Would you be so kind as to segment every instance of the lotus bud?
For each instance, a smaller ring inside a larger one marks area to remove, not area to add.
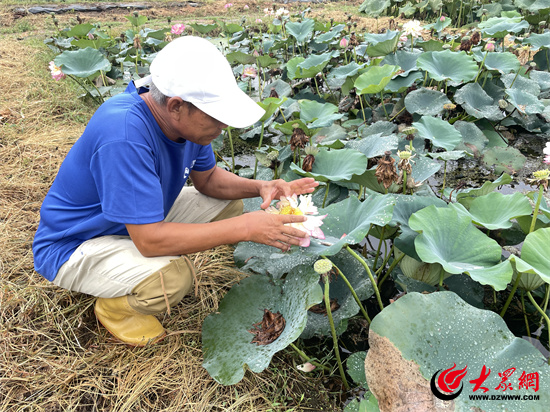
[[[348,41],[345,37],[341,39],[339,45],[342,48],[347,48],[348,44]]]
[[[449,275],[439,263],[428,263],[420,262],[413,258],[407,255],[405,255],[400,261],[399,265],[404,275],[410,278],[432,285],[438,284],[441,276],[448,277]],[[397,259],[404,253],[395,248],[395,255]]]
[[[333,266],[332,262],[328,259],[320,259],[314,263],[314,268],[315,272],[321,275],[325,274],[331,271],[333,267]]]
[[[487,42],[487,44],[485,46],[485,51],[489,52],[493,52],[495,50],[495,46],[494,42]]]
[[[507,108],[508,106],[508,104],[506,100],[502,99],[501,98],[498,102],[499,108],[503,110]]]
[[[309,362],[307,362],[305,363],[297,366],[297,369],[303,372],[307,373],[312,371],[317,367]]]

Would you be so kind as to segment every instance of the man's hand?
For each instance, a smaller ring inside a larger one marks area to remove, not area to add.
[[[312,178],[303,178],[289,182],[279,179],[271,181],[266,181],[261,188],[260,195],[263,200],[261,207],[262,209],[266,209],[274,199],[279,199],[283,196],[291,196],[294,194],[298,195],[303,194],[312,193],[319,184]]]
[[[256,211],[244,215],[240,217],[246,219],[246,240],[264,244],[276,247],[284,251],[290,250],[291,245],[300,245],[300,239],[307,236],[306,232],[300,230],[289,226],[285,226],[285,224],[303,222],[307,219],[302,215],[280,215],[268,213],[264,211]]]

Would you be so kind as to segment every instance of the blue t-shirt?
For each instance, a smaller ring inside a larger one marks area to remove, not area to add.
[[[203,171],[209,170],[215,166],[215,158],[211,146],[202,146],[188,141],[174,142],[164,135],[144,100],[131,82],[125,92],[113,97],[103,104],[92,117],[83,134],[69,151],[41,207],[40,222],[33,244],[35,270],[49,280],[53,280],[62,264],[67,261],[76,248],[86,240],[105,235],[129,235],[124,224],[148,224],[164,220],[192,170]]]

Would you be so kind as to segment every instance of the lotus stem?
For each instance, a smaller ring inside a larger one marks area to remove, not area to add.
[[[320,98],[321,96],[321,95],[319,91],[317,79],[316,81],[316,75],[313,77],[317,93]]]
[[[503,308],[500,314],[501,317],[503,318],[505,314],[507,309],[511,302],[519,284],[520,279],[522,274],[522,272],[518,273],[510,294],[507,299]]]
[[[373,270],[376,271],[377,263],[381,248],[382,243],[384,240],[384,238],[386,226],[383,226],[381,231],[381,235],[379,241],[373,265]]]
[[[231,126],[227,127],[227,131],[229,139],[230,146],[232,159],[232,165],[231,170],[234,174],[235,170],[235,162],[234,149],[232,137],[231,132]]]
[[[375,293],[380,309],[381,310],[385,309],[384,308],[379,291],[374,278],[370,269],[364,259],[360,256],[347,245],[346,246],[347,251],[359,261],[364,267],[369,277]]]
[[[322,209],[323,208],[325,207],[325,203],[328,196],[330,182],[327,181],[326,185],[326,189],[322,205]]]
[[[538,196],[536,201],[532,219],[530,227],[529,233],[533,232],[535,228],[539,210],[542,197],[543,197],[543,192],[544,188],[543,185],[539,185],[539,189]]]
[[[521,296],[522,310],[526,327],[527,336],[530,337],[531,337],[531,335],[528,321],[526,313],[524,296],[524,292],[525,291],[521,290]]]
[[[337,361],[340,374],[345,388],[349,391],[349,385],[346,378],[340,356],[339,349],[338,340],[335,329],[334,322],[330,306],[329,289],[329,279],[327,275],[324,275],[323,278],[325,287],[324,290],[324,299],[332,335],[334,347],[335,354]]]
[[[519,74],[520,70],[518,68],[518,70],[514,78],[514,79],[511,84],[510,87],[511,89],[513,86],[513,85],[515,82]]]
[[[403,174],[403,194],[406,195],[407,183],[407,174],[406,170],[402,170]]]
[[[379,282],[378,286],[381,286],[382,284],[401,260],[404,258],[405,254],[402,254],[399,258],[395,259],[394,260],[384,275]]]
[[[340,269],[331,261],[332,265],[335,267],[339,274],[341,278],[346,284],[359,307],[363,315],[369,324],[371,323],[371,319],[370,319],[366,310],[363,306],[353,287]],[[326,256],[321,256],[325,259],[330,260]]]
[[[474,81],[474,83],[477,83],[479,77],[482,72],[484,65],[484,63],[489,52],[487,51],[486,51],[482,62],[481,63],[478,73]]]
[[[405,110],[406,110],[406,107],[403,107],[400,111],[389,120],[390,122],[392,121],[398,116]],[[411,144],[412,146],[412,143]]]
[[[389,116],[386,110],[383,96],[383,92],[381,90],[380,94],[381,102],[383,110],[385,114],[386,119],[389,121]]]
[[[379,274],[386,265],[394,250],[395,246],[393,243],[388,254],[387,253],[380,267],[375,271],[375,275],[379,278]],[[379,286],[381,282],[379,280],[378,284]]]
[[[546,321],[547,323],[547,327],[549,338],[549,343],[550,341],[550,319],[548,316],[536,302],[530,292],[531,291],[526,291],[528,297],[532,304],[543,317]],[[548,364],[550,365],[550,357],[548,360]]]
[[[265,122],[262,122],[261,132],[260,137],[258,148],[258,150],[261,148],[263,139]],[[254,173],[253,178],[256,179],[256,177],[258,161],[257,156],[255,162]]]
[[[444,170],[443,183],[441,191],[441,195],[443,195],[444,194],[444,190],[446,185],[446,172],[447,162],[445,159],[444,164]]]
[[[361,93],[360,98],[360,100],[361,108],[363,116],[363,122],[366,123],[366,118],[363,102],[363,96]]]
[[[493,286],[492,290],[493,294],[493,299],[495,307],[496,307],[497,301],[496,291]]]
[[[90,92],[84,85],[81,81],[78,80],[78,78],[72,75],[68,75],[68,77],[69,77],[84,89],[86,93],[90,95],[98,105],[102,103],[103,101],[102,97],[98,89],[98,95],[99,99],[93,96]],[[97,87],[94,86],[92,81],[92,84],[96,89],[97,91]],[[100,98],[101,100],[101,101],[99,100]]]
[[[546,314],[546,311],[548,306],[550,294],[550,286],[549,284],[545,284],[546,288],[545,296],[543,302],[543,309]],[[544,320],[544,319],[542,316],[539,324],[541,327]],[[536,338],[539,339],[540,339],[540,335]]]
[[[321,75],[324,80],[325,83],[331,95],[334,99],[336,101],[338,100],[334,94],[332,90],[328,84],[328,82],[324,73],[322,72],[321,71]]]
[[[320,368],[326,371],[330,371],[330,368],[315,361],[311,358],[310,358],[301,350],[293,343],[290,343],[290,345],[301,358],[306,362],[308,362],[312,364],[318,368]]]

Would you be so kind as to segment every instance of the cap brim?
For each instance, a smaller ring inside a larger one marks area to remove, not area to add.
[[[192,102],[195,106],[217,120],[229,126],[236,128],[243,128],[251,125],[255,123],[265,114],[265,110],[252,100],[249,96],[236,86],[231,93],[214,102],[204,103],[200,103]]]

